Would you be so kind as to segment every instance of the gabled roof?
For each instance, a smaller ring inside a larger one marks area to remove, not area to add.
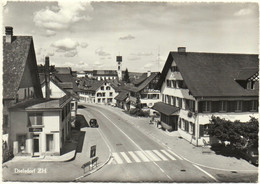
[[[80,90],[77,86],[76,81],[71,74],[59,74],[55,73],[53,76],[55,77],[55,79],[62,83],[70,83],[72,84],[71,88],[72,87],[71,89],[75,92],[81,91]]]
[[[18,90],[20,84],[23,76],[26,64],[29,66],[31,75],[32,75],[32,80],[34,84],[35,94],[37,98],[42,98],[42,94],[40,84],[38,73],[36,60],[33,42],[33,38],[30,36],[12,36],[12,43],[6,43],[4,35],[3,42],[3,99],[14,99]]]
[[[142,90],[159,74],[159,72],[152,72],[154,73],[150,73],[152,74],[144,80],[138,87],[130,87],[130,89],[129,90],[134,92],[138,92]]]
[[[168,104],[166,104],[162,102],[157,102],[157,104],[156,102],[152,108],[160,112],[161,113],[162,113],[168,116],[173,114],[174,113],[179,111],[179,108]]]
[[[102,86],[105,82],[105,81],[90,80],[86,80],[85,85],[86,86],[81,86],[81,89],[85,91],[95,91]]]
[[[122,91],[114,98],[119,101],[123,101],[127,98],[128,92],[126,91]]]
[[[132,82],[134,85],[138,85],[144,81],[147,77],[147,73],[143,73],[139,78],[132,81]]]
[[[191,93],[195,97],[217,97],[254,96],[258,96],[258,90],[251,90],[245,89],[236,82],[235,80],[241,69],[242,68],[251,67],[258,68],[259,63],[258,60],[258,55],[248,54],[231,54],[209,53],[198,53],[188,52],[182,53],[174,52],[170,52],[166,62],[163,69],[162,74],[158,83],[159,89],[165,80],[165,78],[174,60],[187,86]]]
[[[253,68],[242,68],[239,72],[236,78],[234,79],[239,80],[247,80],[253,76],[259,71],[257,67]]]

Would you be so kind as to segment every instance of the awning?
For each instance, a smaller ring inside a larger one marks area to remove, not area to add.
[[[154,104],[153,109],[159,111],[159,112],[164,114],[168,116],[173,114],[174,113],[179,111],[179,108],[177,107],[171,106],[173,105],[166,104],[162,102],[158,102]]]

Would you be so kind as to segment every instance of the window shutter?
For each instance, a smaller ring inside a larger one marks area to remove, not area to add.
[[[187,132],[189,132],[189,122],[187,120]]]
[[[192,135],[195,135],[195,124],[192,124],[193,128],[193,131]]]
[[[202,137],[203,137],[204,133],[204,125],[200,125],[199,128],[199,132],[200,132],[199,136]]]

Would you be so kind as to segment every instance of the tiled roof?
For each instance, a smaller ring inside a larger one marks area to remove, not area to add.
[[[251,90],[245,89],[236,82],[235,79],[239,73],[242,68],[251,67],[257,68],[259,64],[258,55],[248,54],[231,54],[209,53],[201,53],[185,52],[187,53],[170,52],[166,62],[163,69],[161,77],[158,84],[159,88],[165,80],[167,74],[174,59],[180,72],[187,86],[191,93],[195,97],[219,97],[223,96],[227,97],[244,96],[258,96],[259,90]]]
[[[56,79],[62,83],[72,83],[73,91],[76,92],[80,91],[80,89],[78,88],[75,80],[71,74],[57,74],[55,73],[54,75]]]
[[[129,90],[134,92],[138,92],[142,90],[159,74],[159,72],[152,72],[154,73],[150,73],[152,74],[144,80],[138,87],[130,87],[130,89]]]
[[[93,76],[117,76],[117,71],[115,70],[93,70]]]
[[[71,74],[72,72],[71,68],[69,67],[55,67],[56,72],[59,74]]]
[[[13,110],[16,109],[14,110],[20,109],[22,110],[26,108],[37,104],[42,103],[49,101],[50,101],[52,100],[48,100],[46,99],[43,98],[39,99],[30,99],[17,103],[14,105],[10,107],[9,106],[9,110]]]
[[[168,104],[166,104],[162,102],[157,102],[157,104],[156,102],[152,108],[160,112],[161,113],[162,113],[168,116],[173,114],[174,113],[179,111],[179,108]]]
[[[127,98],[128,92],[126,91],[122,91],[114,98],[119,101],[123,101]]]
[[[259,71],[258,68],[242,68],[239,72],[236,78],[234,79],[239,80],[246,80],[253,76],[255,74]]]
[[[138,85],[144,81],[147,77],[147,73],[143,73],[139,78],[132,81],[133,84]]]
[[[20,83],[22,79],[27,60],[31,63],[27,63],[30,68],[33,82],[34,82],[35,92],[36,97],[42,97],[38,73],[37,66],[34,49],[33,40],[31,36],[13,36],[13,38],[12,43],[6,43],[5,38],[4,36],[3,41],[3,98],[6,99],[14,99],[18,90]],[[29,61],[28,57],[30,57]]]
[[[82,89],[85,91],[95,91],[104,84],[105,81],[90,80],[85,80],[85,82],[84,86],[81,86],[81,90]]]

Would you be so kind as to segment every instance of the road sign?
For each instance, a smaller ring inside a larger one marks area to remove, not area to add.
[[[90,154],[90,158],[92,158],[96,156],[96,145],[92,146],[91,145]]]

